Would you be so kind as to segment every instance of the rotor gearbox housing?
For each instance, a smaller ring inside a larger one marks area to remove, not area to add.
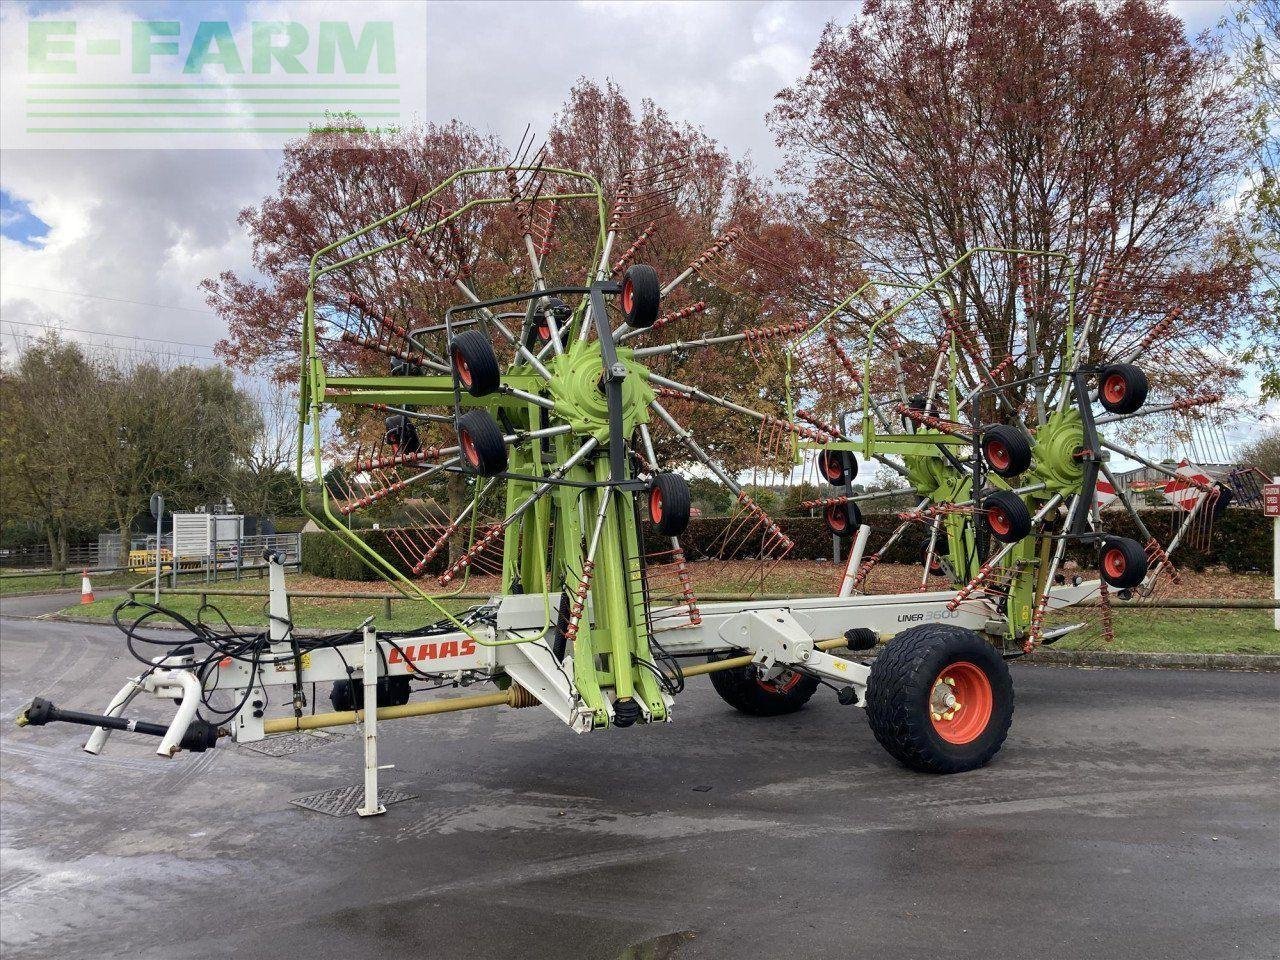
[[[556,357],[549,367],[553,377],[547,386],[556,405],[556,415],[568,422],[576,434],[593,437],[604,444],[609,438],[609,413],[607,395],[602,388],[604,371],[598,340],[576,344],[564,355]],[[629,437],[639,424],[649,422],[649,406],[655,396],[642,367],[634,360],[631,349],[619,347],[617,351],[618,362],[627,370],[622,382],[623,432]]]
[[[1036,430],[1031,475],[1045,484],[1047,494],[1073,495],[1079,492],[1084,482],[1085,474],[1084,464],[1078,455],[1084,446],[1084,432],[1080,412],[1072,406],[1054,413]]]

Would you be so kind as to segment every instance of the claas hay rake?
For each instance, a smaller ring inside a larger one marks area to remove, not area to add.
[[[512,166],[461,171],[388,216],[316,253],[308,279],[302,330],[299,477],[321,489],[313,520],[419,605],[423,625],[393,632],[364,623],[340,634],[306,635],[292,624],[281,564],[273,562],[269,626],[254,634],[189,623],[192,639],[164,644],[100,715],[69,712],[37,699],[20,718],[31,725],[62,719],[95,727],[86,748],[97,753],[112,728],[161,735],[160,754],[339,724],[365,727],[365,814],[377,813],[377,725],[390,719],[498,705],[544,706],[577,733],[671,721],[686,680],[708,673],[717,693],[736,709],[761,717],[795,712],[824,686],[843,704],[864,706],[874,735],[895,758],[918,771],[957,772],[985,764],[1005,741],[1014,705],[1007,661],[1099,619],[1107,631],[1111,595],[1145,596],[1175,572],[1168,556],[1182,538],[1226,504],[1230,490],[1192,470],[1166,469],[1182,497],[1182,522],[1166,544],[1150,533],[1110,468],[1111,453],[1148,463],[1122,440],[1141,416],[1176,420],[1219,400],[1204,352],[1176,346],[1173,321],[1152,304],[1125,301],[1122,267],[1103,273],[1078,308],[1071,258],[1038,251],[979,249],[922,281],[862,276],[849,296],[833,304],[809,275],[742,225],[678,222],[684,162],[669,157],[625,174],[609,196],[591,175],[554,166],[527,150]],[[797,542],[767,508],[761,488],[805,478],[813,470],[830,489],[806,503],[850,549],[825,596],[784,596],[766,592]],[[920,583],[908,592],[878,595],[866,591],[887,551],[907,538],[919,542]],[[712,543],[682,544],[693,511],[690,479],[727,491],[732,505]],[[1021,292],[1006,328],[970,314],[969,286],[988,282]],[[181,700],[169,725],[126,721],[124,708],[140,691]],[[877,499],[898,503],[895,529],[872,549],[861,509]],[[1129,512],[1142,540],[1107,533],[1103,510]],[[132,621],[119,617],[135,651],[155,608],[145,606]],[[854,480],[872,465],[893,479],[884,490],[864,491]],[[414,697],[425,688],[495,687],[451,697]],[[306,690],[325,683],[333,709],[318,713]],[[686,256],[666,278],[641,259]],[[1149,382],[1143,357],[1156,357],[1160,379]],[[1089,613],[1065,623],[1061,611],[1077,604]],[[856,657],[887,640],[870,666]]]

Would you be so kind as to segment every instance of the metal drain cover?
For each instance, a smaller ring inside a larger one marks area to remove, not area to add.
[[[354,814],[363,803],[364,791],[363,785],[354,785],[345,787],[335,788],[293,799],[290,804],[336,817]],[[398,786],[388,786],[379,789],[379,801],[384,806],[417,798],[417,794]]]
[[[344,735],[315,731],[276,735],[265,738],[263,740],[241,744],[244,748],[263,755],[273,757],[282,757],[299,753],[317,746],[347,739]]]

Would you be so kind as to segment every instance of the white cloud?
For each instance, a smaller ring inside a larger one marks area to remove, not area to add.
[[[701,126],[738,155],[750,150],[762,172],[770,172],[780,159],[763,120],[777,90],[800,75],[827,19],[848,20],[857,5],[851,0],[809,2],[656,3],[583,1],[576,3],[448,3],[429,6],[424,50],[401,44],[399,56],[419,57],[425,66],[426,120],[445,121],[455,117],[515,143],[527,124],[544,130],[577,77],[613,78],[635,99],[652,98],[678,118]],[[0,303],[5,321],[59,322],[66,326],[209,344],[225,332],[215,317],[205,312],[197,287],[202,279],[229,268],[251,273],[250,248],[235,215],[273,190],[278,154],[261,150],[4,150],[0,157],[0,185],[50,228],[41,248],[0,241]],[[21,97],[22,84],[12,82],[25,65],[25,8],[17,3],[3,4],[0,85],[6,98]],[[67,16],[98,20],[130,12],[130,4],[84,4],[73,6]],[[1222,4],[1174,5],[1191,19],[1216,20]],[[243,19],[278,14],[289,5],[250,4]],[[332,9],[336,18],[349,14],[350,7],[335,1],[310,10]],[[184,308],[166,310],[122,300]]]

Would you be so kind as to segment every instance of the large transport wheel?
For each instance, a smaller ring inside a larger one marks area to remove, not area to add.
[[[946,774],[976,769],[988,763],[1001,748],[1010,727],[1014,705],[1013,683],[1006,663],[994,647],[973,631],[947,624],[926,624],[908,629],[894,637],[874,660],[868,683],[866,711],[874,736],[892,756],[907,767],[923,772]]]
[[[770,717],[793,713],[799,710],[807,703],[819,686],[818,679],[794,672],[784,673],[775,680],[768,681],[759,679],[755,667],[750,665],[716,672],[709,675],[714,688],[723,700],[736,709],[751,716]],[[724,658],[712,656],[711,660]]]

